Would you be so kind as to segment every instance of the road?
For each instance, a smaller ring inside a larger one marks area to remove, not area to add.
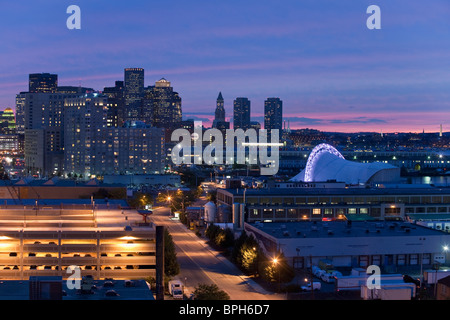
[[[285,295],[272,293],[267,291],[241,272],[237,267],[208,245],[205,240],[198,237],[179,221],[170,219],[170,209],[163,207],[153,208],[153,213],[150,219],[157,225],[161,225],[166,227],[170,233],[176,246],[177,258],[180,265],[180,273],[177,277],[185,282],[187,292],[193,292],[195,287],[200,283],[211,284],[215,284],[221,289],[228,293],[232,300],[277,300],[284,299]]]

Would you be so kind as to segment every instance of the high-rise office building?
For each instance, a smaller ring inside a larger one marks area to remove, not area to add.
[[[244,131],[250,128],[251,123],[250,116],[251,113],[250,108],[250,100],[247,98],[243,97],[239,97],[234,100],[233,117],[233,127],[235,130],[238,129],[243,129]]]
[[[21,122],[23,122],[24,140],[25,166],[28,173],[34,175],[51,175],[57,173],[62,173],[64,160],[64,138],[63,134],[64,120],[64,103],[65,99],[78,97],[80,94],[50,93],[44,93],[40,92],[36,93],[23,92],[16,96],[16,101],[20,108]]]
[[[124,106],[124,81],[116,81],[114,87],[105,87],[102,93],[108,96],[108,127],[116,127],[123,126],[125,121]]]
[[[154,86],[150,86],[145,89],[145,100],[143,104],[142,121],[148,124],[151,124],[156,127],[172,130],[178,127],[182,120],[181,98],[178,93],[174,91],[170,82],[163,78],[156,82]]]
[[[22,135],[24,134],[25,130],[25,112],[26,96],[24,93],[20,93],[16,95],[15,114],[16,112],[16,128],[17,134]]]
[[[3,111],[0,111],[0,134],[5,135],[17,134],[16,133],[16,127],[15,116],[13,111],[11,108],[7,108]]]
[[[40,92],[45,93],[47,93],[56,92],[56,91],[58,84],[58,78],[57,74],[43,73],[35,73],[33,74],[29,74],[29,92],[36,93]]]
[[[266,129],[269,134],[272,129],[278,129],[281,136],[282,130],[283,117],[282,106],[282,101],[278,98],[266,98],[264,105],[264,129]]]
[[[136,121],[140,120],[142,104],[144,96],[144,68],[126,68],[124,71],[124,112],[124,121]]]

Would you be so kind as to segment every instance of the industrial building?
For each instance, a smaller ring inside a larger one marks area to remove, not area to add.
[[[217,199],[218,207],[226,205],[231,221],[241,229],[244,221],[249,223],[260,222],[281,222],[315,220],[401,220],[416,221],[428,226],[445,230],[450,230],[450,188],[430,185],[403,184],[399,182],[400,173],[399,169],[383,163],[358,163],[345,160],[339,152],[331,146],[323,144],[313,149],[308,159],[305,169],[289,181],[268,183],[265,188],[249,189],[239,188],[217,189]]]
[[[319,264],[319,261],[328,260],[333,266],[348,267],[365,267],[376,264],[386,270],[391,270],[403,266],[430,267],[434,262],[448,263],[446,250],[450,244],[450,188],[428,185],[401,184],[399,180],[400,170],[386,163],[357,163],[345,160],[336,149],[328,145],[319,145],[311,152],[304,170],[290,180],[279,182],[275,180],[261,188],[243,188],[237,185],[233,188],[217,189],[217,200],[216,207],[205,206],[205,218],[211,220],[209,211],[214,213],[215,222],[231,222],[236,232],[244,231],[254,236],[267,256],[274,257],[281,252],[297,269]]]
[[[407,222],[371,222],[365,221],[355,222],[341,221],[323,222],[310,221],[306,222],[278,223],[245,223],[244,229],[249,234],[253,235],[268,257],[276,257],[280,250],[295,268],[302,268],[320,264],[320,260],[327,260],[335,267],[360,267],[364,268],[370,265],[377,265],[386,270],[401,266],[431,267],[435,262],[444,263],[448,262],[446,250],[450,242],[450,234]]]

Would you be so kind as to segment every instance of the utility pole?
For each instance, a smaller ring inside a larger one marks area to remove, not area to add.
[[[164,226],[156,226],[156,300],[164,300]]]
[[[312,255],[310,255],[310,278],[311,294],[311,299],[314,300],[314,293],[313,280],[312,259]]]

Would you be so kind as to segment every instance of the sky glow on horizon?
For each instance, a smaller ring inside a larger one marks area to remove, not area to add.
[[[264,99],[277,96],[283,100],[284,116],[291,129],[302,128],[346,132],[372,131],[377,132],[437,132],[441,123],[444,131],[450,131],[450,2],[443,0],[423,2],[377,0],[373,1],[292,0],[278,1],[228,1],[224,2],[200,0],[191,1],[171,0],[161,2],[133,0],[127,2],[50,0],[38,2],[28,0],[19,2],[3,1],[0,12],[1,65],[0,80],[0,109],[14,108],[16,93],[28,90],[28,74],[46,72],[58,74],[59,85],[88,86],[100,91],[123,79],[123,69],[129,67],[145,68],[145,85],[149,86],[164,76],[182,97],[183,117],[207,122],[212,120],[218,93],[223,93],[227,119],[231,118],[233,101],[237,97],[247,97],[251,100],[252,120],[262,122]],[[69,30],[66,26],[66,7],[76,3],[81,9],[81,30]],[[381,30],[368,30],[366,8],[373,3],[381,8]]]

